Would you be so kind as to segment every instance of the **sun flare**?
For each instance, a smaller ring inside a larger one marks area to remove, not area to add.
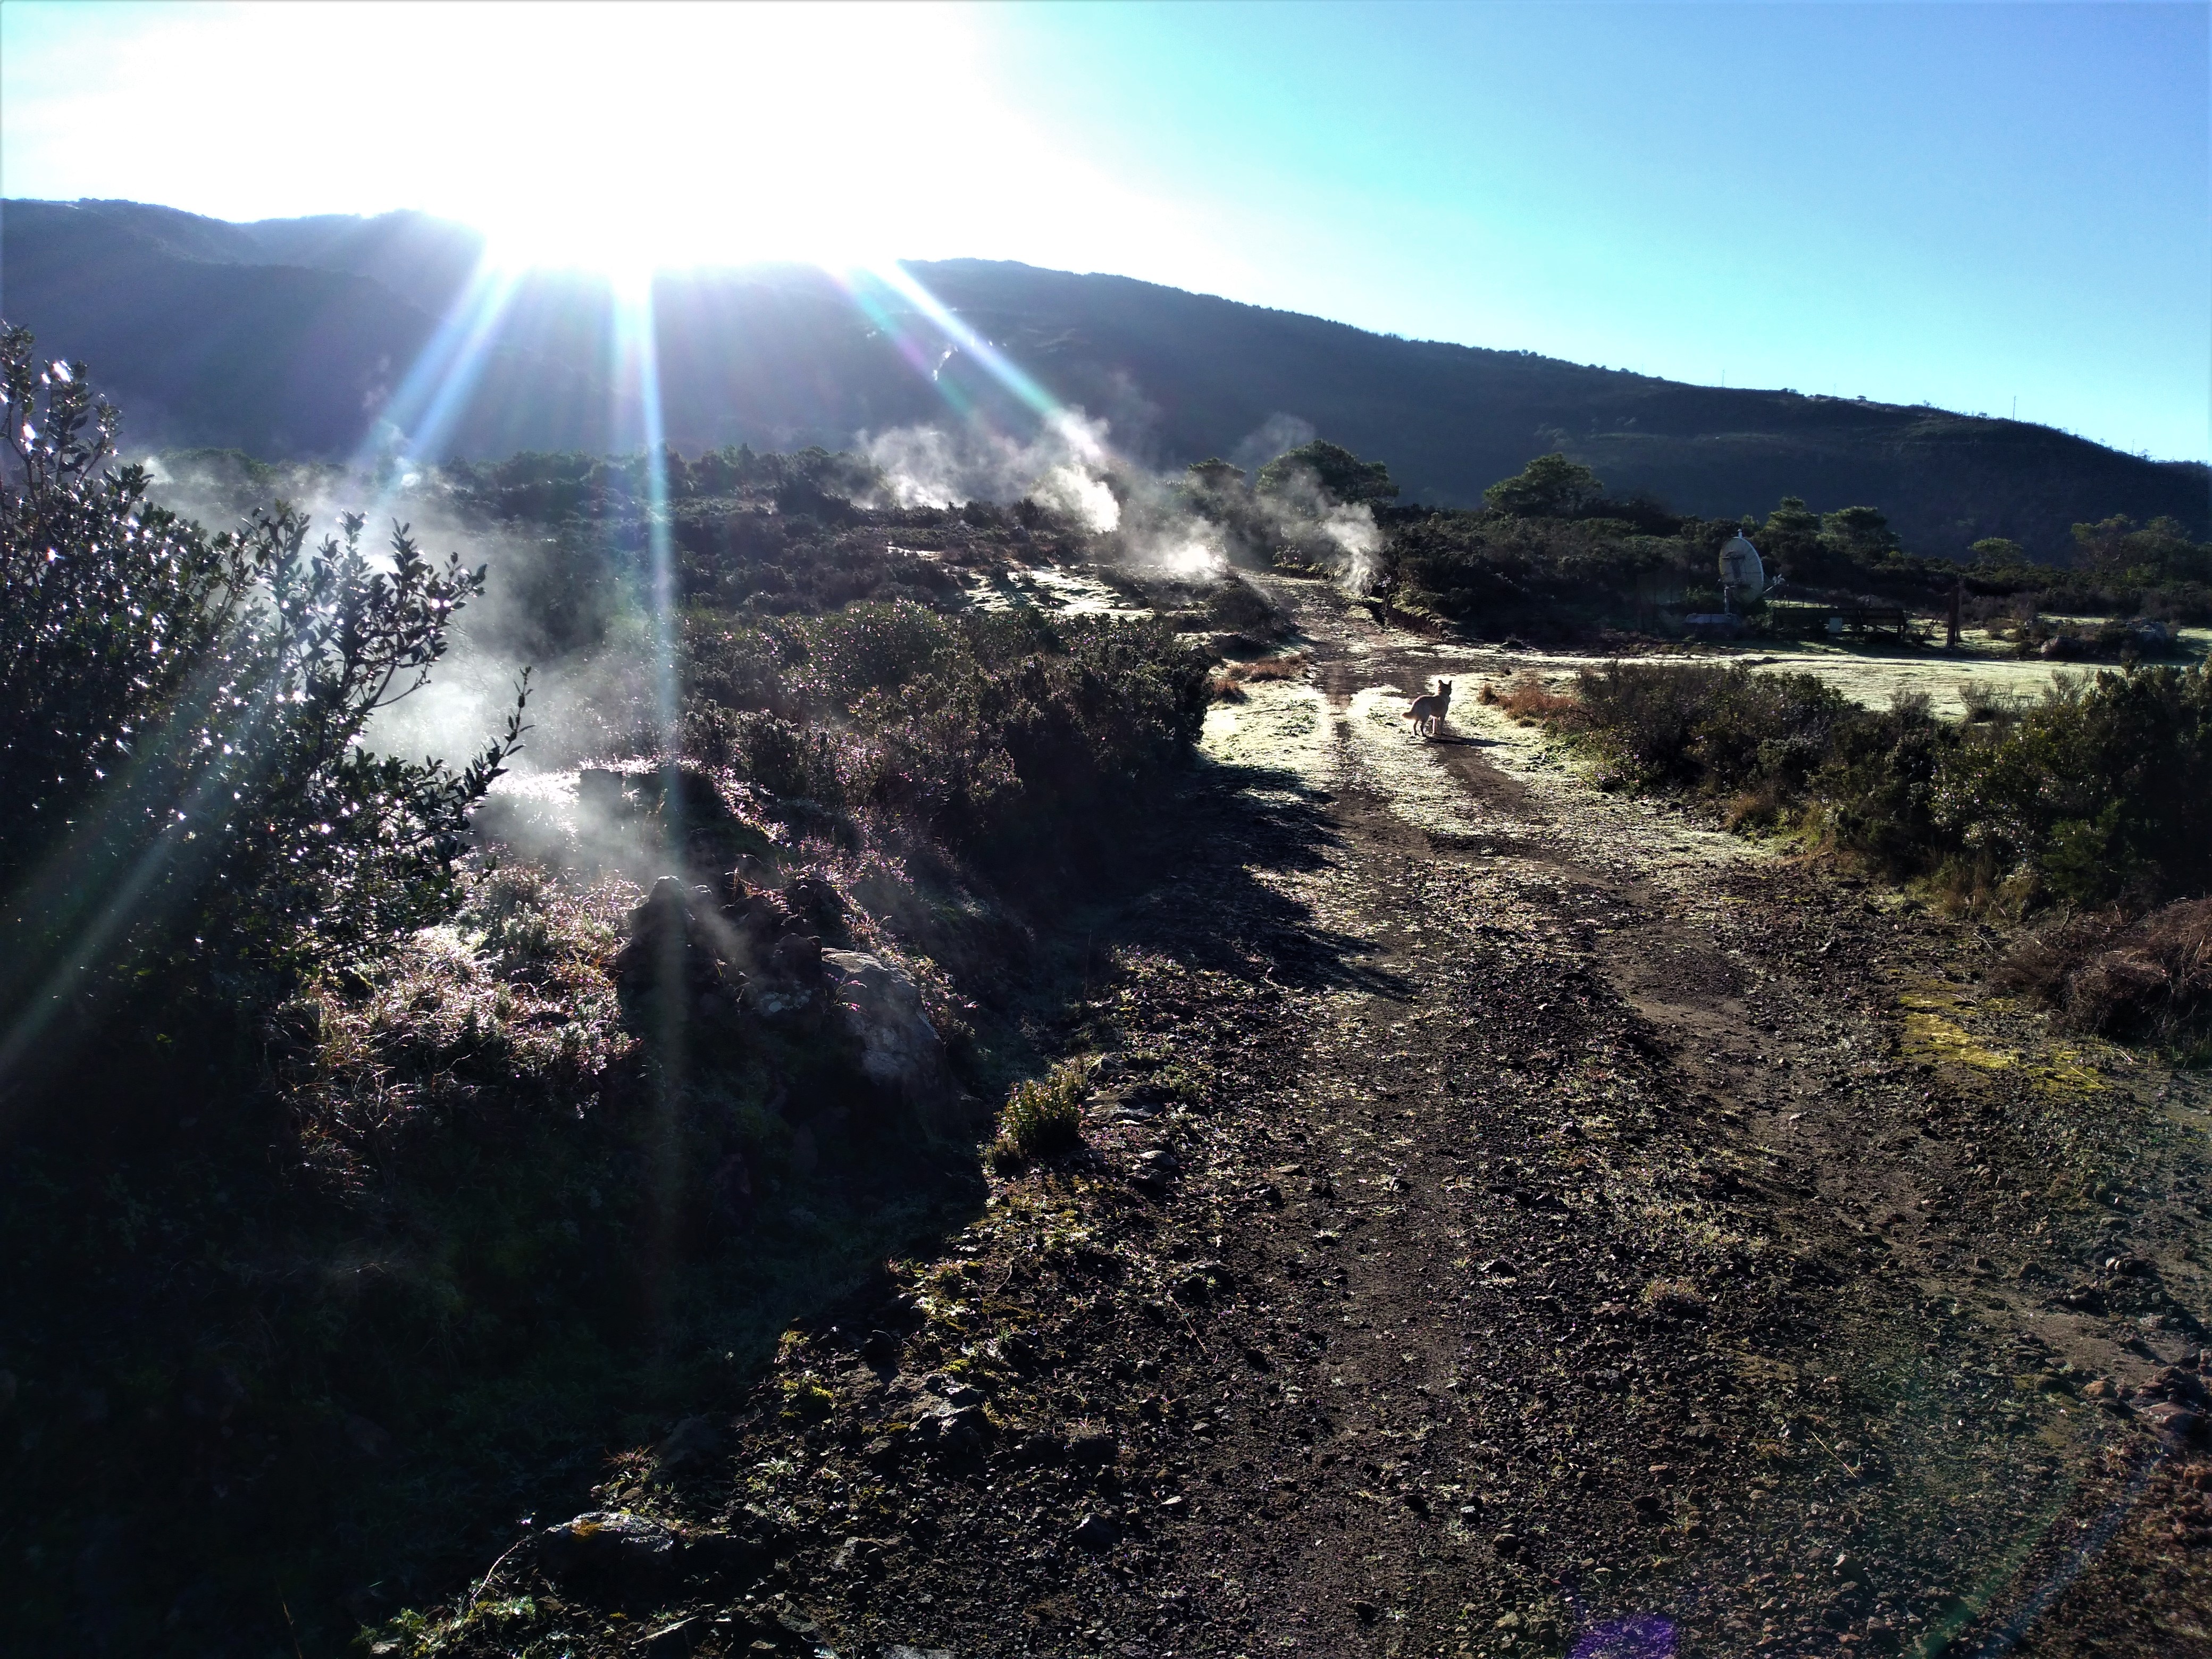
[[[927,105],[927,150],[941,167],[957,155],[1003,155],[1021,147],[996,104],[976,87],[969,24],[935,8],[808,9],[672,7],[617,13],[560,8],[536,14],[529,35],[515,39],[499,8],[459,14],[456,32],[495,34],[508,71],[493,88],[445,113],[455,164],[428,185],[435,210],[480,229],[495,266],[583,270],[623,280],[656,270],[777,261],[850,264],[911,252],[938,210],[927,183],[910,176],[918,159],[918,94]]]

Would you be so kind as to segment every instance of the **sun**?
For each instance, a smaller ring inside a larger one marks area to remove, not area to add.
[[[580,269],[624,280],[643,271],[778,260],[849,265],[898,255],[939,233],[946,197],[974,158],[1020,152],[1000,112],[975,82],[969,27],[959,15],[932,8],[685,7],[622,9],[550,8],[532,13],[532,28],[504,31],[498,51],[501,75],[437,118],[450,137],[451,164],[423,183],[438,211],[479,228],[498,267]],[[467,16],[472,26],[506,9]]]

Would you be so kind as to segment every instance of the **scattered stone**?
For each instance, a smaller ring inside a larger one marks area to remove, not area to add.
[[[1502,1559],[1514,1559],[1522,1549],[1522,1540],[1520,1536],[1510,1531],[1504,1531],[1495,1534],[1492,1541],[1492,1551]]]
[[[1151,1196],[1158,1197],[1164,1195],[1171,1179],[1181,1170],[1181,1164],[1172,1153],[1163,1149],[1155,1148],[1139,1156],[1136,1168],[1130,1177],[1131,1184]]]
[[[1079,1465],[1099,1467],[1115,1462],[1118,1455],[1118,1446],[1111,1432],[1099,1430],[1086,1431],[1072,1437],[1066,1443],[1066,1453],[1070,1461]]]
[[[833,1570],[842,1574],[866,1570],[878,1565],[884,1549],[884,1540],[854,1534],[844,1539],[833,1559]]]
[[[976,1454],[994,1431],[980,1406],[954,1407],[948,1402],[943,1408],[925,1413],[915,1419],[906,1437],[909,1450],[941,1458],[957,1458]]]
[[[668,1471],[704,1461],[718,1449],[722,1443],[722,1430],[712,1419],[703,1416],[690,1416],[678,1422],[654,1451],[655,1473]]]
[[[1072,1535],[1075,1542],[1086,1550],[1102,1552],[1111,1547],[1120,1539],[1119,1528],[1110,1521],[1094,1514],[1086,1516],[1074,1528]]]
[[[902,1459],[904,1436],[892,1434],[882,1434],[869,1439],[863,1448],[863,1458],[869,1467],[881,1473],[888,1473],[896,1469]]]
[[[700,1620],[695,1616],[680,1619],[648,1632],[638,1640],[637,1646],[641,1651],[658,1656],[687,1654],[690,1651],[696,1637],[700,1634]]]
[[[2162,1401],[2145,1407],[2140,1413],[2140,1420],[2164,1440],[2175,1446],[2192,1445],[2204,1438],[2205,1419],[2203,1415],[2184,1405]]]
[[[680,1559],[685,1571],[724,1583],[746,1583],[757,1577],[769,1567],[773,1552],[770,1539],[720,1529],[709,1529],[688,1534],[679,1540]]]
[[[1372,1626],[1382,1618],[1382,1609],[1377,1604],[1363,1600],[1352,1602],[1352,1610],[1355,1617],[1360,1624]]]

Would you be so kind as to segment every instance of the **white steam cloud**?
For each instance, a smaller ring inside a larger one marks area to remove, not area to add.
[[[642,599],[614,569],[550,537],[488,522],[465,509],[437,469],[385,456],[372,477],[332,465],[301,463],[270,467],[224,457],[147,458],[156,501],[216,530],[281,497],[311,516],[313,540],[338,533],[341,512],[368,513],[363,543],[374,553],[384,549],[395,520],[406,524],[426,556],[441,561],[449,550],[490,568],[487,590],[455,618],[449,650],[426,686],[379,714],[367,739],[380,752],[459,760],[478,751],[503,726],[525,667],[532,669],[528,737],[516,773],[551,772],[653,751],[659,744],[649,629]],[[970,427],[910,426],[860,436],[878,480],[860,506],[953,508],[974,501],[1035,501],[1096,538],[1094,556],[1140,574],[1201,585],[1227,576],[1235,559],[1282,546],[1337,571],[1349,590],[1367,592],[1383,568],[1383,536],[1367,505],[1337,502],[1308,474],[1263,495],[1246,490],[1207,501],[1178,475],[1162,476],[1119,458],[1109,446],[1109,424],[1076,408],[1060,413],[1025,441]],[[1311,424],[1279,413],[1237,446],[1233,456],[1247,472],[1313,438]],[[580,576],[596,584],[586,606],[592,613],[563,639],[545,633],[550,594],[573,609]]]
[[[902,507],[956,507],[977,500],[1004,502],[1028,499],[1066,518],[1092,535],[1115,538],[1116,546],[1101,551],[1118,562],[1192,581],[1218,577],[1230,562],[1223,532],[1188,507],[1162,479],[1116,457],[1109,446],[1109,424],[1073,408],[1053,417],[1027,442],[975,428],[916,426],[860,435],[860,447],[881,474],[880,501]]]
[[[146,459],[155,501],[216,531],[281,498],[310,516],[310,545],[340,533],[343,511],[368,513],[362,544],[373,556],[387,550],[394,520],[405,525],[425,557],[439,562],[456,551],[468,566],[489,565],[486,592],[461,609],[428,684],[380,711],[365,736],[368,748],[410,758],[437,757],[457,762],[478,752],[502,728],[526,667],[531,670],[530,732],[513,766],[519,771],[562,768],[592,757],[637,753],[653,744],[654,707],[645,626],[634,605],[610,586],[604,636],[588,647],[568,647],[544,637],[535,600],[554,543],[462,514],[436,471],[410,469],[381,481],[329,465],[239,465],[222,458]]]

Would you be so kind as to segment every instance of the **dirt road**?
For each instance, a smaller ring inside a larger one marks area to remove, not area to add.
[[[2187,1443],[2205,1334],[2208,1087],[2110,1049],[2058,1042],[2035,1015],[1984,994],[1990,939],[1861,884],[1788,862],[1653,805],[1607,795],[1472,696],[1503,661],[1379,631],[1319,585],[1286,584],[1316,665],[1216,711],[1166,882],[1100,916],[1085,950],[1114,967],[1055,1040],[1102,1055],[1082,1158],[1006,1179],[945,1259],[902,1272],[891,1295],[793,1341],[737,1427],[696,1424],[615,1472],[598,1499],[672,1528],[690,1578],[538,1581],[532,1613],[475,1617],[462,1644],[516,1653],[546,1620],[572,1650],[842,1654],[1459,1654],[2212,1653],[2212,1479]],[[1437,672],[1458,679],[1446,740],[1416,742],[1399,711]]]

